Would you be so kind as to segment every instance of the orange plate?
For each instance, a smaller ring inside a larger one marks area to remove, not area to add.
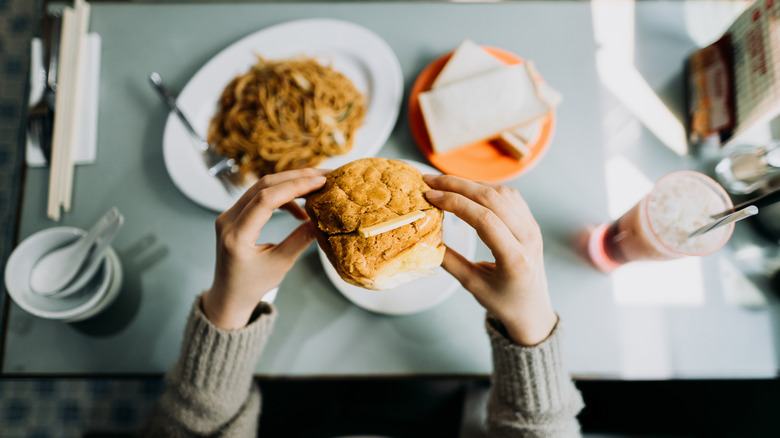
[[[420,73],[411,90],[409,101],[409,117],[412,134],[419,148],[429,161],[442,172],[474,180],[493,182],[503,182],[517,177],[534,166],[543,156],[551,142],[556,112],[551,111],[546,117],[542,126],[542,131],[538,141],[529,147],[531,154],[521,160],[517,160],[501,152],[488,141],[479,141],[442,154],[437,154],[433,152],[419,103],[419,94],[430,89],[431,85],[452,55],[452,51],[434,60]],[[508,65],[520,64],[524,61],[514,54],[498,48],[483,46],[485,50]]]

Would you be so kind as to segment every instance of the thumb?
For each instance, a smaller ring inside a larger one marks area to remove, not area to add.
[[[307,221],[298,227],[286,238],[274,248],[273,252],[285,262],[293,263],[300,255],[311,243],[315,238],[313,224],[311,221]]]
[[[474,294],[474,288],[482,281],[477,268],[473,263],[453,249],[447,247],[442,263],[442,267],[454,277],[468,290]]]

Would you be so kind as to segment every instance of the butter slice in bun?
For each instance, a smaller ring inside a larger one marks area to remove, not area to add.
[[[319,244],[342,279],[351,284],[372,290],[387,290],[413,279],[433,273],[432,269],[441,264],[445,250],[442,240],[443,212],[426,200],[424,193],[431,188],[423,181],[421,172],[405,162],[382,158],[367,158],[348,163],[330,173],[323,188],[309,195],[305,207],[317,228]]]

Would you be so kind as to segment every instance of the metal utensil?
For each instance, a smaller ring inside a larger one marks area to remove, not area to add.
[[[202,155],[209,175],[216,177],[222,184],[231,196],[241,191],[239,186],[243,178],[239,171],[235,160],[222,154],[216,152],[214,146],[209,144],[194,128],[186,117],[177,105],[176,100],[176,95],[165,86],[159,74],[154,71],[150,76],[150,81],[153,87],[171,112],[175,114],[195,141],[198,148],[202,151]]]
[[[780,174],[780,141],[771,141],[766,144],[758,146],[746,144],[741,144],[730,146],[723,151],[724,155],[715,168],[715,176],[724,188],[731,193],[737,195],[745,195],[750,194],[767,185],[770,179]]]
[[[61,24],[62,19],[61,15],[57,14],[48,17],[43,28],[43,64],[44,88],[42,96],[28,112],[28,134],[33,144],[41,150],[47,162],[50,162],[54,119],[54,108],[56,97],[56,90]],[[45,31],[48,26],[48,32]]]

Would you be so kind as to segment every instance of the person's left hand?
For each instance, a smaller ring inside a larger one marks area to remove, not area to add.
[[[313,223],[306,221],[279,244],[256,244],[260,231],[277,208],[287,209],[299,220],[308,220],[308,214],[293,200],[323,187],[328,170],[314,169],[302,169],[266,175],[256,183],[229,209],[216,219],[217,251],[215,274],[212,286],[202,297],[203,310],[209,320],[218,327],[231,330],[243,327],[247,324],[254,310],[266,293],[278,285],[300,255],[314,239]]]

